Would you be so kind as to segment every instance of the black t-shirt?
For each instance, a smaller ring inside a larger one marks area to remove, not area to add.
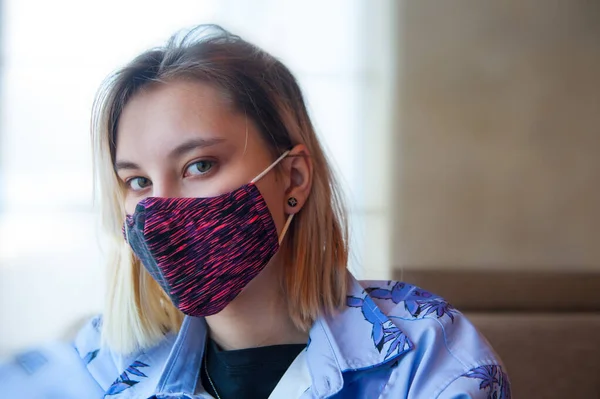
[[[222,351],[213,340],[209,338],[201,369],[201,382],[206,391],[214,397],[224,399],[267,399],[285,372],[297,356],[307,346],[303,344],[297,344],[279,345],[228,351]]]

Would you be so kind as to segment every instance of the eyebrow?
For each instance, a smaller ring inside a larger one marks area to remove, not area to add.
[[[209,138],[207,139],[199,138],[196,139],[192,139],[184,142],[172,150],[169,155],[170,158],[178,158],[190,152],[199,148],[203,148],[213,146],[227,141],[223,138]]]
[[[216,145],[227,141],[223,138],[210,138],[206,139],[200,138],[192,139],[184,142],[175,148],[167,155],[171,158],[178,158],[190,152],[199,148],[204,148]],[[137,170],[141,169],[139,165],[135,163],[127,161],[117,161],[115,164],[116,171],[125,170]]]
[[[140,169],[139,165],[136,164],[132,162],[124,161],[119,161],[115,163],[115,169],[117,172],[121,170],[138,170]]]

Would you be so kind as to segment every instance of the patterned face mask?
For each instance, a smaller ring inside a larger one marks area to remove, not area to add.
[[[208,316],[220,312],[238,295],[247,284],[261,272],[278,250],[281,241],[292,219],[290,214],[279,239],[275,224],[265,201],[255,183],[287,156],[288,150],[264,171],[249,183],[229,193],[209,198],[166,198],[150,197],[143,200],[137,205],[134,214],[127,216],[124,226],[124,234],[133,251],[148,271],[170,297],[173,304],[185,314],[193,316]]]

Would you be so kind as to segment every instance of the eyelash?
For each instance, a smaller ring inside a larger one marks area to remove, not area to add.
[[[133,182],[137,179],[145,179],[149,181],[151,185],[151,181],[148,179],[142,176],[135,176],[128,179],[124,182],[127,187],[127,189],[132,191],[135,192],[139,192],[143,190],[144,188],[148,188],[146,187],[144,187],[140,189],[134,189],[132,186],[132,182]]]
[[[211,159],[200,159],[192,162],[187,165],[184,169],[184,177],[191,176],[193,177],[198,176],[205,176],[213,172],[214,169],[217,163],[215,160]],[[211,166],[209,168],[206,172],[202,172],[197,174],[188,175],[187,170],[194,165],[196,165],[200,163],[207,163]]]
[[[213,173],[213,171],[216,166],[217,162],[211,159],[199,159],[201,160],[196,160],[192,162],[185,166],[184,171],[184,177],[190,177],[205,176],[208,174]],[[206,172],[195,174],[187,174],[188,169],[192,166],[204,162],[210,164],[210,168]],[[141,176],[135,176],[125,180],[124,182],[127,187],[127,189],[135,192],[139,192],[144,190],[148,186],[137,189],[133,189],[131,185],[137,179],[144,179],[150,182],[150,186],[152,183],[148,178]]]

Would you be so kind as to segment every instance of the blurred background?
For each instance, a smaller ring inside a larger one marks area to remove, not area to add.
[[[600,236],[600,2],[589,0],[556,1],[396,0],[265,0],[83,1],[0,0],[0,357],[42,341],[61,337],[78,319],[102,311],[104,287],[103,255],[96,235],[98,228],[93,204],[89,120],[94,93],[104,77],[146,48],[161,44],[175,31],[201,23],[217,23],[266,49],[287,64],[301,82],[314,123],[342,179],[351,211],[352,251],[351,270],[361,279],[403,279],[440,293],[469,314],[506,361],[518,397],[600,397]]]

